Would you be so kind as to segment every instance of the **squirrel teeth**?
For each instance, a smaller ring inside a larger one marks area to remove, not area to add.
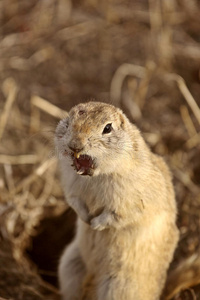
[[[79,159],[80,155],[80,153],[76,153],[75,151],[74,156],[75,158]]]
[[[78,171],[77,170],[77,174],[81,175],[84,174],[85,170],[86,169],[82,168]]]

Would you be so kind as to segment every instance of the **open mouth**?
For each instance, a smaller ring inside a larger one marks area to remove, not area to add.
[[[92,175],[94,171],[95,166],[94,161],[91,157],[92,156],[86,155],[81,155],[78,157],[72,156],[73,161],[73,165],[75,168],[75,169],[79,175],[88,175],[92,176]]]

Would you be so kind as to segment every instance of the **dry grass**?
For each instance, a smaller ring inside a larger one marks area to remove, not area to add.
[[[102,101],[108,101],[122,107],[132,120],[141,128],[147,141],[155,152],[166,157],[173,173],[179,211],[178,220],[181,237],[169,274],[164,299],[200,299],[200,262],[199,258],[200,242],[200,102],[199,34],[200,26],[199,20],[200,10],[199,1],[160,0],[124,1],[116,0],[104,1],[90,0],[79,1],[65,0],[28,0],[2,0],[0,4],[1,13],[0,68],[0,176],[0,264],[0,299],[59,299],[58,290],[46,281],[56,284],[56,268],[58,259],[64,244],[70,240],[74,226],[74,216],[67,212],[59,182],[53,142],[54,130],[59,119],[65,116],[71,106],[92,97]],[[30,263],[30,258],[37,264],[37,268]],[[46,266],[42,265],[46,258]]]

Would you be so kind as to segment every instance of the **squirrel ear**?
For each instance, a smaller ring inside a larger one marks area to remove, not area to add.
[[[120,125],[123,130],[125,126],[125,119],[123,115],[121,114],[120,113],[120,118],[121,124]]]

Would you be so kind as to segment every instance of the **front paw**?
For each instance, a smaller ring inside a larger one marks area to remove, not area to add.
[[[99,216],[98,217],[94,217],[94,218],[90,220],[90,225],[93,230],[96,230],[101,231],[105,229],[106,229],[107,225],[106,227],[106,224],[104,224]]]

